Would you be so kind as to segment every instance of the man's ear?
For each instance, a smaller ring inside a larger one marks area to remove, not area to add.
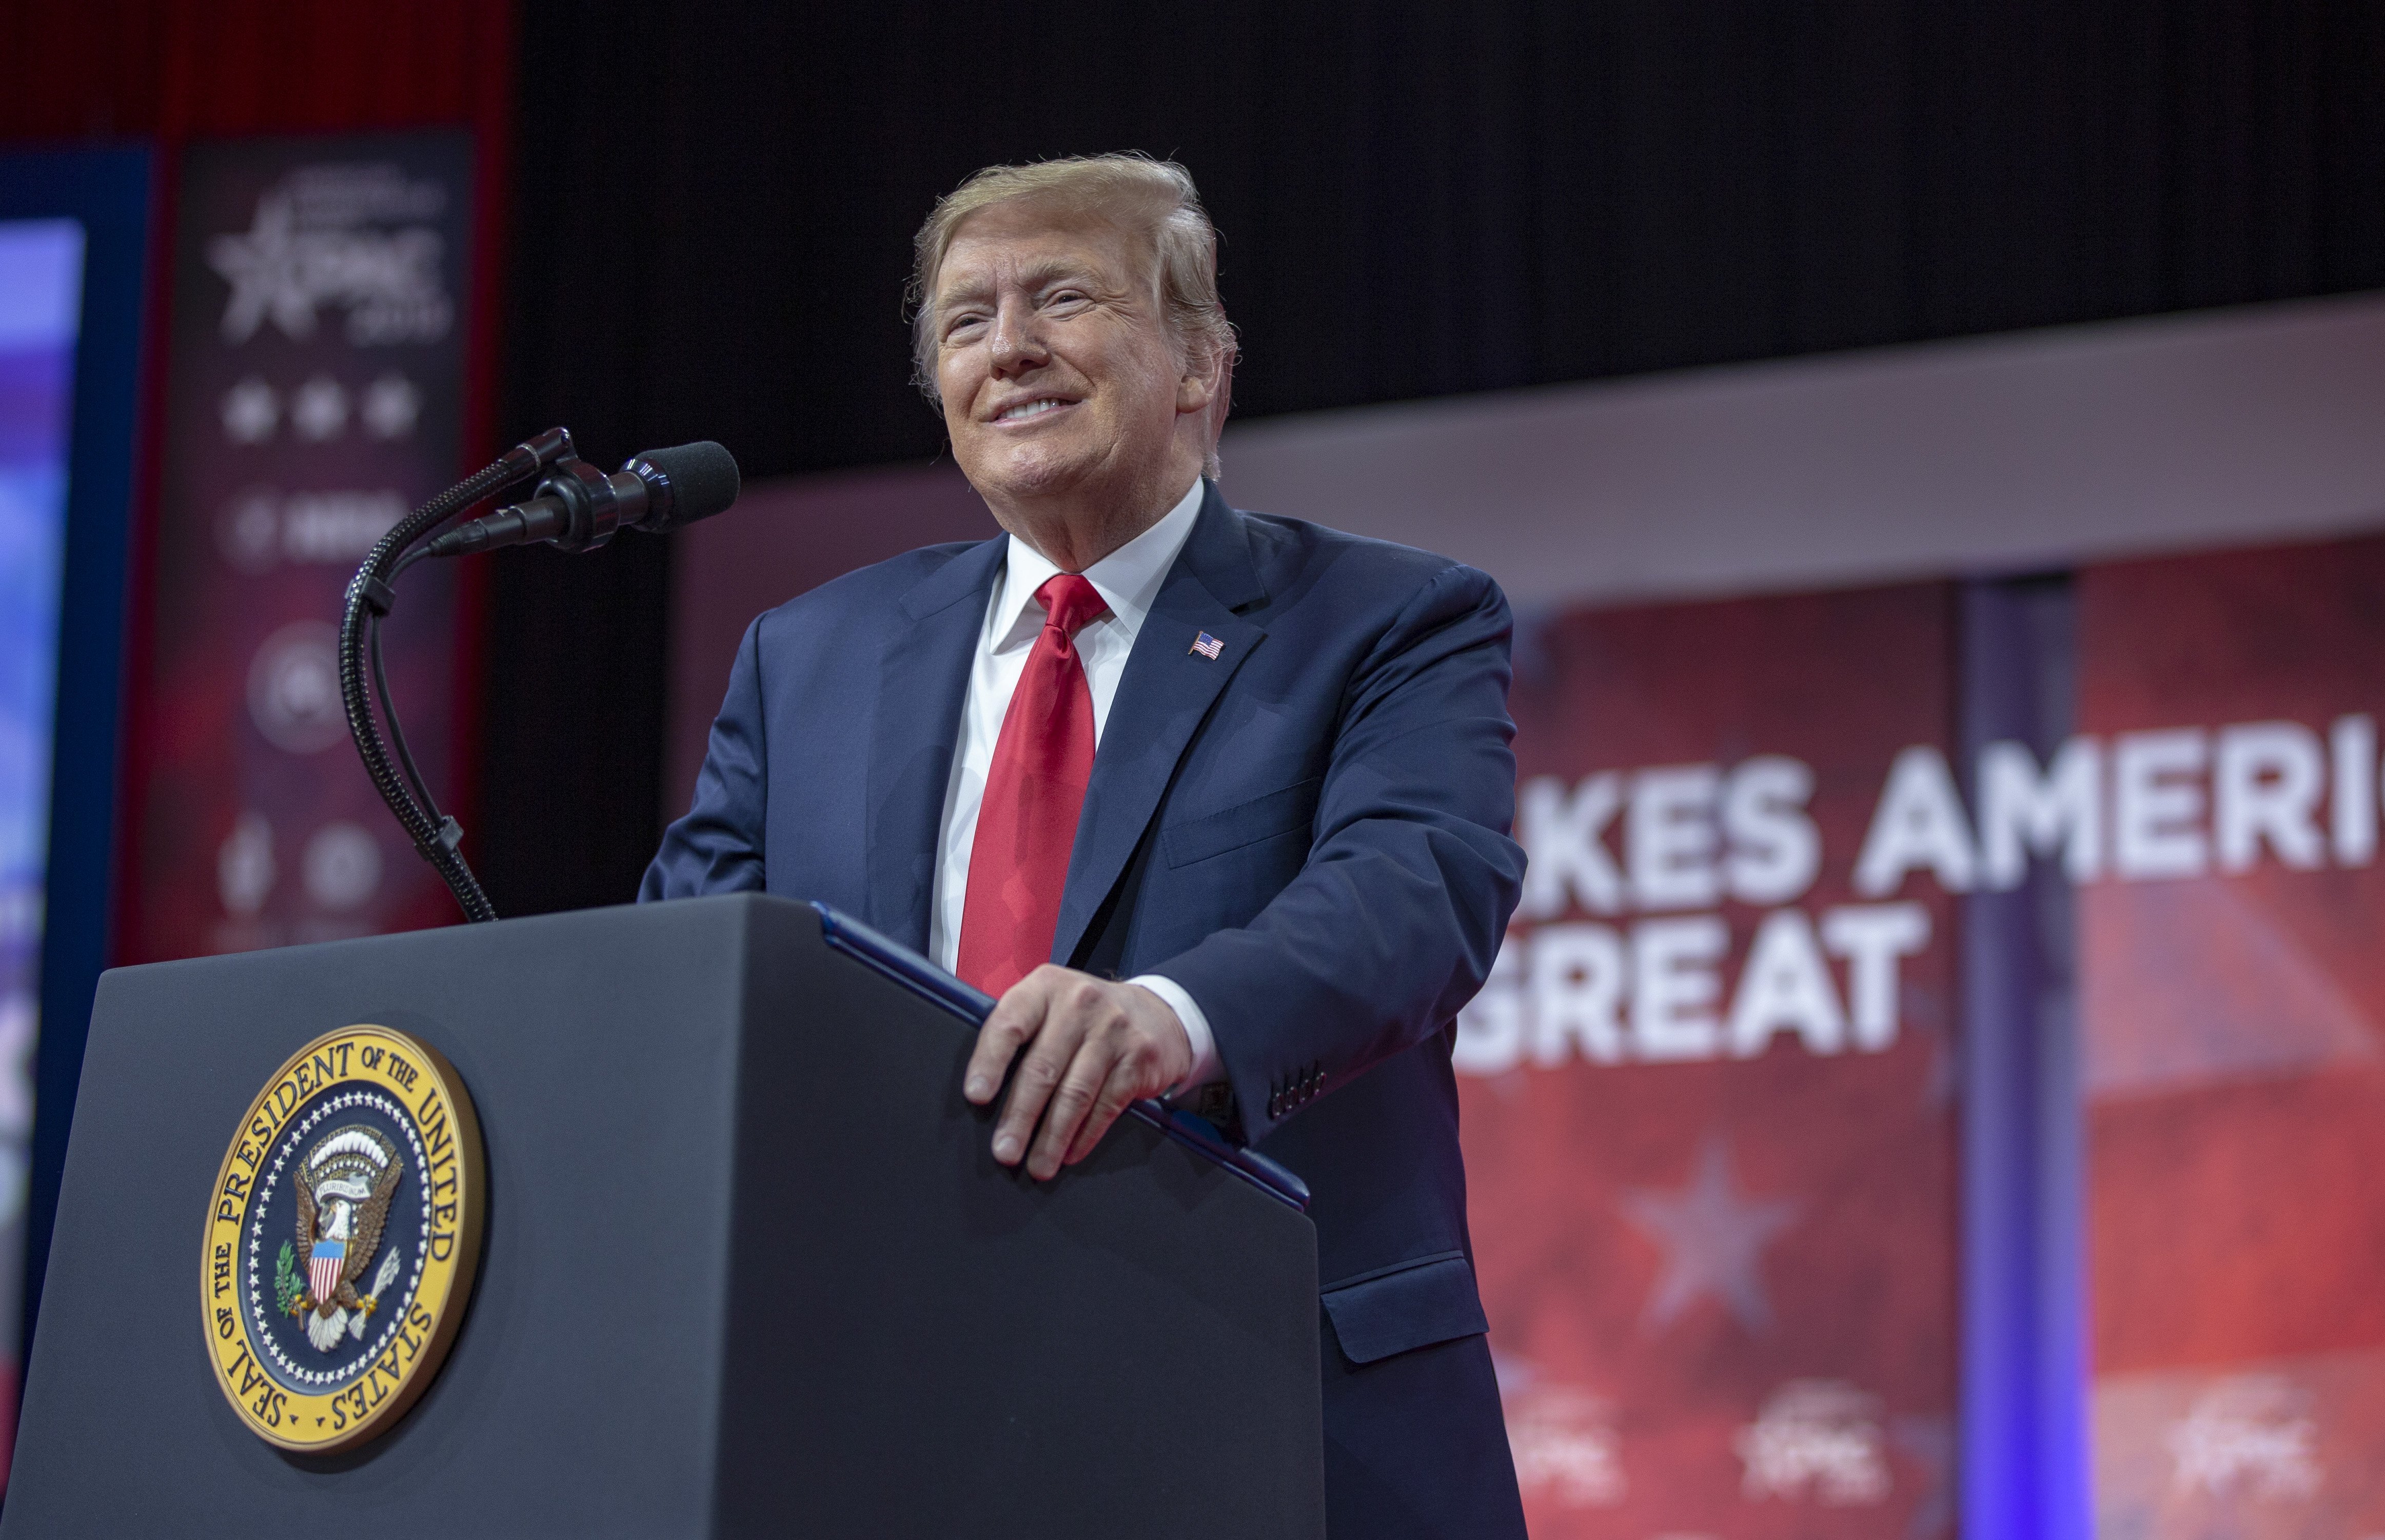
[[[1205,419],[1205,475],[1214,476],[1218,473],[1217,447],[1230,407],[1233,358],[1231,351],[1220,349],[1216,356],[1215,364],[1205,382],[1207,385]]]
[[[1180,415],[1205,412],[1229,391],[1230,365],[1220,350],[1211,348],[1188,358],[1184,372],[1180,377],[1175,408]]]

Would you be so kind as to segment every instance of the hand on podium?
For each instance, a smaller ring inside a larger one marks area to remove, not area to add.
[[[1092,1152],[1130,1102],[1168,1093],[1191,1072],[1195,1058],[1186,1028],[1169,1004],[1145,987],[1048,964],[1038,967],[1005,992],[980,1029],[965,1077],[964,1095],[976,1106],[992,1102],[1015,1056],[1026,1048],[993,1138],[992,1153],[1002,1165],[1017,1165],[1024,1158],[1030,1175],[1043,1182]]]

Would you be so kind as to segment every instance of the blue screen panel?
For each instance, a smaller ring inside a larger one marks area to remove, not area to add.
[[[6,1453],[22,1343],[30,1340],[96,977],[106,959],[115,851],[123,639],[152,182],[149,150],[130,146],[0,155],[0,1457]]]
[[[29,1141],[33,1108],[32,1050],[38,1031],[41,949],[44,911],[73,394],[85,242],[81,224],[69,219],[0,221],[0,1276],[16,1276],[21,1252]],[[16,1358],[16,1343],[0,1338],[9,1360]]]

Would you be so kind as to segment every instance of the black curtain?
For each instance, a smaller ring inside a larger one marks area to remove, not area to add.
[[[2018,0],[1957,6],[1940,0],[1619,0],[1157,5],[1121,0],[1072,11],[921,4],[822,8],[700,0],[526,0],[506,347],[510,429],[568,422],[596,458],[697,436],[721,439],[754,476],[930,457],[940,424],[910,389],[900,297],[913,231],[933,197],[984,163],[1132,146],[1185,162],[1223,232],[1222,288],[1246,349],[1234,393],[1244,417],[2385,286],[2385,12],[2374,0]],[[627,899],[656,837],[668,547],[629,539],[592,558],[512,555],[495,568],[479,856],[500,908],[511,914]]]

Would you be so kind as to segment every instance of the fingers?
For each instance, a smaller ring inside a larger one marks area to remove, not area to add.
[[[1039,1180],[1049,1180],[1064,1163],[1072,1165],[1091,1153],[1134,1098],[1161,1093],[1182,1072],[1185,1049],[1170,1055],[1168,1044],[1184,1036],[1172,1010],[1156,995],[1138,986],[1083,978],[1081,990],[1070,990],[1065,997],[1071,1014],[1080,1009],[1091,1017],[1064,1083],[1054,1098],[1029,1169]]]
[[[1038,969],[1006,993],[982,1028],[965,1076],[964,1094],[978,1106],[990,1102],[1013,1058],[1018,1060],[992,1141],[992,1154],[1005,1166],[1025,1162],[1028,1174],[1042,1182],[1089,1155],[1135,1097],[1160,1093],[1182,1071],[1187,1052],[1182,1029],[1167,1005],[1148,991],[1052,966]]]
[[[1091,1154],[1128,1106],[1143,1092],[1127,1058],[1118,1060],[1067,1151],[1063,1163],[1074,1165]]]
[[[1038,1018],[1023,1029],[1030,1042],[1017,1070],[992,1142],[993,1156],[1003,1165],[1016,1165],[1026,1156],[1033,1131],[1062,1086],[1087,1031],[1090,1014],[1084,1008],[1081,986],[1099,984],[1089,977],[1047,965],[1030,974],[1006,995],[980,1034],[980,1052],[987,1033],[1014,1030],[996,1019],[1018,999],[1023,1008],[1034,1008]]]
[[[1063,971],[1047,966],[1034,970],[1005,992],[981,1027],[965,1073],[964,1095],[970,1103],[981,1106],[991,1103],[1020,1045],[1035,1036],[1043,1020],[1054,981],[1045,975]]]
[[[1028,1173],[1040,1182],[1055,1176],[1118,1064],[1118,1051],[1113,1035],[1103,1031],[1087,1031],[1051,1100],[1028,1162]]]

